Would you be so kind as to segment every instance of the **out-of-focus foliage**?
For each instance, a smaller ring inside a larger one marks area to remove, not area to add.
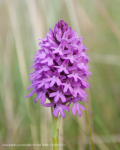
[[[33,58],[37,50],[39,49],[38,44],[38,39],[45,37],[47,31],[52,28],[57,21],[63,19],[75,30],[79,33],[79,36],[84,36],[83,43],[91,50],[87,52],[91,59],[90,66],[93,77],[90,79],[91,89],[87,91],[89,98],[89,102],[87,106],[95,150],[120,150],[120,72],[120,1],[118,0],[74,0],[0,0],[0,149],[3,150],[9,150],[7,149],[16,150],[20,148],[16,146],[4,146],[1,144],[43,144],[45,143],[52,144],[51,131],[51,116],[49,108],[43,108],[38,101],[35,105],[34,100],[35,96],[24,100],[24,98],[28,93],[27,88],[30,84],[28,74],[33,71],[28,68],[32,65]],[[59,150],[89,150],[91,146],[85,112],[82,112],[82,118],[75,117],[70,113],[66,112],[66,116],[61,125],[60,134],[60,142],[66,144],[66,146],[61,146]],[[52,149],[52,146],[22,146],[22,150]]]

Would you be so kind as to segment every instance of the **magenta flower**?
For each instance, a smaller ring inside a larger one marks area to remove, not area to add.
[[[89,75],[91,76],[91,72],[88,71],[89,67],[87,64],[90,60],[87,54],[85,54],[85,49],[89,50],[82,44],[83,37],[79,38],[75,30],[74,32],[71,27],[68,27],[68,24],[62,20],[55,24],[54,31],[51,28],[47,34],[45,39],[41,39],[41,41],[39,44],[40,48],[37,53],[34,59],[33,64],[31,67],[32,69],[34,66],[34,70],[30,75],[30,79],[32,83],[33,84],[28,87],[28,91],[32,86],[33,89],[31,93],[26,96],[26,98],[34,94],[34,93],[38,94],[34,101],[36,103],[38,99],[41,99],[40,102],[42,106],[47,107],[54,107],[53,114],[56,118],[57,117],[59,112],[64,119],[65,115],[64,111],[69,111],[69,106],[73,103],[72,111],[73,115],[76,115],[76,111],[77,111],[79,116],[81,116],[81,110],[79,109],[85,110],[85,109],[80,103],[79,105],[78,101],[88,102],[87,97],[88,97],[85,91],[85,88],[90,88],[90,84],[87,82],[88,78],[88,74]],[[49,99],[50,103],[45,103],[46,99],[47,98]]]

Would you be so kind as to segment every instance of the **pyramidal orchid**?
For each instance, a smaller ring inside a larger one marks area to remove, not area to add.
[[[55,24],[54,30],[50,29],[47,33],[46,38],[45,39],[41,39],[39,43],[40,48],[36,54],[32,66],[30,67],[35,69],[34,70],[30,75],[30,79],[32,84],[28,87],[28,91],[32,86],[32,92],[26,96],[26,98],[34,94],[34,93],[38,94],[34,101],[36,103],[40,98],[40,104],[45,107],[52,107],[53,109],[52,114],[53,112],[53,116],[57,117],[60,113],[63,119],[65,116],[65,112],[63,111],[69,111],[70,108],[69,108],[72,103],[73,105],[71,110],[74,116],[77,112],[80,118],[81,114],[81,109],[85,110],[84,106],[82,106],[79,102],[83,101],[84,102],[88,102],[87,97],[88,97],[85,91],[86,88],[90,88],[90,84],[87,82],[88,78],[88,74],[89,75],[91,76],[91,72],[88,71],[89,67],[87,64],[90,60],[87,54],[85,54],[85,50],[89,50],[82,44],[83,38],[84,37],[78,37],[78,35],[75,30],[74,32],[71,27],[68,27],[68,24],[62,20]],[[46,97],[49,101],[49,103],[45,103],[46,101]]]

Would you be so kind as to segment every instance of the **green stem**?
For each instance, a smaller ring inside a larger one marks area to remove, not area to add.
[[[61,116],[57,117],[53,116],[53,113],[52,114],[52,132],[53,146],[53,150],[59,150],[59,130],[60,120]],[[51,109],[52,111],[53,112],[53,108]]]
[[[56,134],[56,136],[52,137],[53,141],[53,150],[59,150],[59,145],[58,147],[59,141],[59,129],[55,128],[51,130],[55,130],[53,132],[57,133]],[[55,120],[55,124],[57,124],[57,120],[58,118],[53,116],[54,118],[53,119]],[[53,122],[52,121],[52,123],[53,123]]]
[[[94,150],[94,146],[92,138],[92,134],[90,124],[88,113],[87,107],[85,103],[86,113],[87,121],[88,125],[90,138],[91,144],[91,149]]]

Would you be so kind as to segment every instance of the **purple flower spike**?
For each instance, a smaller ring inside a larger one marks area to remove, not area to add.
[[[78,35],[75,30],[74,32],[71,27],[68,27],[68,24],[62,20],[55,24],[54,30],[50,29],[47,33],[46,38],[41,40],[39,44],[40,48],[35,56],[32,67],[30,68],[34,68],[34,70],[30,75],[30,79],[32,83],[28,88],[28,90],[32,87],[33,89],[31,93],[26,96],[26,98],[32,96],[36,92],[37,96],[34,101],[36,103],[40,98],[40,104],[45,107],[54,107],[53,114],[56,118],[57,117],[59,113],[60,113],[63,118],[65,117],[65,112],[63,111],[69,111],[69,106],[73,103],[72,111],[73,115],[76,115],[76,111],[77,111],[79,116],[81,116],[81,110],[79,109],[85,110],[85,108],[77,102],[83,101],[84,102],[88,101],[87,98],[88,97],[85,91],[86,88],[90,88],[90,84],[87,82],[88,78],[88,74],[89,75],[91,76],[91,72],[88,71],[89,67],[87,64],[90,60],[88,56],[85,52],[85,50],[89,50],[82,44],[83,38],[84,37],[78,37]],[[51,103],[45,103],[46,101],[46,97],[50,102]]]

